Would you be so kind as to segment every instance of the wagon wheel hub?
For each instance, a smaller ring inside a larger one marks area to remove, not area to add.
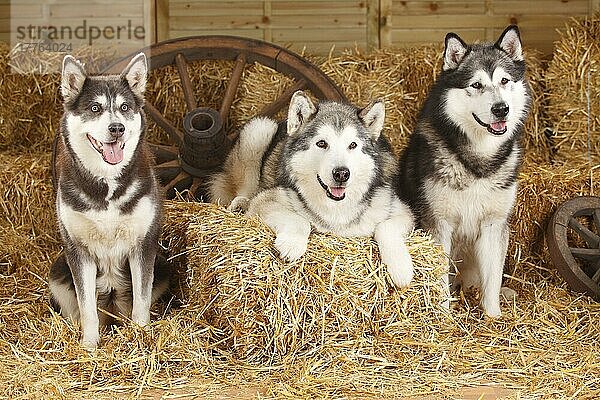
[[[184,133],[183,139],[179,147],[179,159],[182,169],[193,177],[202,177],[219,168],[223,161],[223,157],[229,148],[230,142],[222,131],[223,127],[223,122],[218,112],[211,108],[204,108],[200,107],[186,113],[183,121]]]

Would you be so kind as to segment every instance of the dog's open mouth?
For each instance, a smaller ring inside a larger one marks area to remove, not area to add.
[[[507,130],[506,121],[499,121],[488,124],[485,123],[480,119],[473,112],[472,114],[474,118],[481,126],[485,127],[488,131],[489,132],[495,135],[503,135]]]
[[[109,164],[114,165],[120,163],[123,159],[123,150],[125,146],[124,141],[118,140],[113,142],[107,143],[98,141],[91,136],[92,135],[87,134],[88,139],[92,145],[101,155],[104,161]]]
[[[345,197],[345,187],[330,187],[325,184],[317,174],[317,179],[322,188],[324,189],[328,197],[336,201],[340,201],[344,199]]]

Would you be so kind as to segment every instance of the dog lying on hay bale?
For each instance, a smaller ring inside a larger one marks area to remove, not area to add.
[[[215,327],[229,334],[222,345],[247,361],[261,361],[287,357],[297,357],[336,342],[346,342],[348,346],[366,336],[382,338],[394,336],[412,337],[419,342],[433,336],[448,315],[440,304],[444,299],[441,280],[447,262],[442,250],[426,235],[416,232],[406,240],[415,268],[415,280],[407,289],[394,289],[379,255],[377,244],[370,238],[345,238],[327,234],[312,233],[306,255],[292,263],[283,261],[273,246],[274,234],[259,220],[228,212],[214,204],[170,203],[167,207],[167,223],[185,231],[176,232],[172,228],[166,238],[185,237],[185,249],[180,241],[179,254],[185,254],[187,261],[185,299],[190,306],[203,308],[202,317]]]

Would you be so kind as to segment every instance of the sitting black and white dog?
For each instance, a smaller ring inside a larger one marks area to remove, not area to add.
[[[146,56],[140,52],[128,65],[120,75],[100,76],[88,76],[80,63],[71,56],[66,56],[63,62],[61,90],[64,101],[64,111],[56,154],[57,197],[56,206],[59,228],[65,251],[50,269],[49,284],[52,305],[64,315],[81,323],[83,347],[94,349],[99,341],[99,327],[110,320],[102,312],[99,318],[98,307],[111,314],[129,318],[142,327],[150,322],[150,304],[167,290],[169,282],[169,271],[164,261],[155,263],[162,220],[163,195],[154,172],[151,152],[144,140],[145,119],[143,109],[147,70]]]
[[[508,219],[511,214],[517,191],[517,177],[522,155],[520,140],[524,124],[529,111],[530,95],[525,73],[525,65],[519,32],[516,26],[509,26],[495,43],[467,44],[453,32],[446,35],[443,69],[431,90],[419,115],[416,128],[402,157],[397,189],[399,197],[410,204],[419,226],[429,230],[454,261],[462,260],[454,285],[480,288],[482,308],[489,317],[501,316],[500,297],[504,263],[509,239]],[[506,289],[505,294],[515,295]]]

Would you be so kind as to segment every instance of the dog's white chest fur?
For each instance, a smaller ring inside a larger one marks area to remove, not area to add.
[[[489,179],[477,179],[462,190],[457,190],[442,183],[431,180],[426,182],[425,189],[431,205],[440,218],[448,222],[454,229],[456,233],[465,238],[475,239],[479,232],[481,224],[490,221],[506,220],[512,208],[516,193],[516,183],[505,189],[499,189],[495,187],[493,181]]]
[[[371,236],[375,230],[376,226],[388,218],[399,202],[399,201],[392,196],[391,188],[387,187],[377,189],[373,195],[369,203],[361,204],[353,204],[349,205],[342,202],[336,203],[329,199],[325,199],[326,202],[333,203],[331,207],[315,207],[314,211],[314,216],[307,211],[302,203],[297,204],[297,211],[308,219],[318,232],[331,232],[335,234],[348,237],[357,236]]]
[[[100,210],[76,211],[58,199],[58,213],[64,227],[71,238],[87,248],[89,252],[101,261],[100,265],[106,265],[108,269],[119,268],[122,264],[132,248],[145,236],[154,219],[155,206],[149,197],[143,197],[129,213],[123,213],[120,208],[125,203],[134,195],[137,185],[133,184],[121,198],[109,201],[106,209]],[[109,195],[114,191],[109,190]]]
[[[516,183],[504,188],[502,187],[504,182],[508,181],[519,161],[518,149],[515,149],[502,166],[491,176],[484,178],[477,178],[472,174],[452,155],[446,150],[440,150],[437,163],[438,173],[435,178],[427,179],[424,184],[425,196],[436,214],[436,219],[444,220],[453,227],[454,232],[466,239],[475,239],[479,233],[481,224],[490,221],[505,221],[510,214],[515,200],[517,187]]]

